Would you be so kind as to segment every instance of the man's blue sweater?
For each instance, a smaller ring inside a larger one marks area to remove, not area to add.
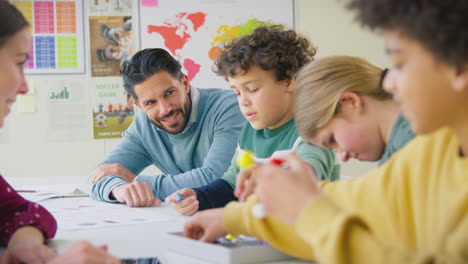
[[[148,183],[156,197],[162,200],[167,196],[184,187],[192,188],[205,185],[221,177],[229,166],[237,145],[238,138],[245,121],[239,109],[236,96],[232,91],[219,89],[199,89],[191,88],[192,107],[189,120],[184,131],[178,134],[171,134],[159,129],[153,125],[144,112],[138,112],[132,125],[127,129],[118,145],[105,159],[102,163],[119,163],[136,175],[152,164],[164,173],[159,175],[140,175],[134,180]],[[111,202],[118,202],[109,197],[110,193],[114,186],[126,183],[123,178],[116,176],[108,176],[91,185],[91,195],[93,199]]]

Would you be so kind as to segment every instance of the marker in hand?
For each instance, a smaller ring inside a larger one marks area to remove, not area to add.
[[[284,165],[284,161],[280,159],[276,158],[270,158],[266,159],[256,158],[254,154],[252,152],[248,151],[244,151],[244,153],[239,154],[236,159],[237,166],[241,169],[248,169],[252,168],[255,164],[267,164],[278,166],[282,166]],[[260,219],[262,219],[266,217],[266,213],[264,207],[261,203],[257,203],[252,209],[252,212],[254,216]]]
[[[283,160],[276,158],[256,158],[254,154],[250,151],[247,150],[237,156],[236,161],[238,167],[242,169],[249,169],[255,165],[256,164],[269,164],[273,165],[282,166],[284,162]]]
[[[186,198],[187,197],[185,197],[180,193],[178,192],[174,194],[174,200],[175,202],[179,202]]]

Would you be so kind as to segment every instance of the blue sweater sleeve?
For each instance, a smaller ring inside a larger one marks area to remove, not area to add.
[[[194,188],[208,184],[221,177],[228,167],[236,149],[240,132],[245,122],[245,120],[239,111],[236,101],[232,101],[228,108],[218,111],[218,116],[216,121],[212,123],[214,132],[213,139],[208,152],[201,167],[193,169],[189,171],[175,175],[165,174],[154,176],[141,175],[136,178],[137,181],[141,181],[149,183],[156,197],[162,200],[176,191],[183,188]]]
[[[137,119],[143,117],[141,116],[135,118],[135,120],[129,128],[127,129],[119,143],[116,147],[105,159],[101,164],[108,163],[118,163],[129,170],[134,174],[137,175],[148,166],[152,164],[152,160],[148,155],[147,151],[138,136]],[[110,199],[109,196],[112,189],[115,185],[127,183],[123,178],[112,175],[111,176],[105,177],[93,184],[87,183],[90,185],[91,193],[91,197],[96,200],[111,202],[119,202],[116,200]]]
[[[226,181],[222,179],[219,179],[207,185],[192,189],[196,192],[199,203],[199,210],[203,210],[213,208],[224,207],[228,202],[235,201],[239,200],[234,196],[234,191],[231,185]]]
[[[118,163],[137,175],[148,166],[153,164],[164,173],[157,175],[138,175],[135,180],[148,183],[156,197],[162,200],[169,195],[182,188],[193,188],[205,185],[221,177],[228,167],[237,145],[238,138],[245,121],[240,111],[234,94],[224,94],[223,97],[213,97],[198,104],[200,116],[196,123],[184,133],[172,135],[156,130],[143,112],[138,113],[133,123],[125,133],[119,144],[106,158],[103,163]],[[115,185],[126,183],[124,179],[112,175],[103,178],[91,186],[91,195],[93,199],[111,202],[118,202],[109,198],[110,193]]]

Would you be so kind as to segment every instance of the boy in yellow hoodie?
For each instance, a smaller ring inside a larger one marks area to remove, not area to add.
[[[209,210],[196,215],[185,227],[185,235],[193,238],[210,241],[224,232],[253,235],[266,240],[279,249],[296,256],[317,260],[323,263],[468,263],[468,44],[468,1],[394,0],[350,0],[350,8],[359,10],[358,19],[365,25],[384,31],[386,50],[393,64],[392,74],[386,82],[386,89],[394,94],[394,98],[400,102],[403,115],[410,121],[412,128],[419,136],[382,166],[357,179],[319,185],[311,176],[312,172],[294,153],[285,158],[289,166],[288,170],[270,166],[257,166],[252,173],[257,184],[254,195],[244,204],[232,202],[223,209]],[[268,215],[266,219],[257,219],[251,215],[251,209],[260,199]],[[303,133],[303,139],[312,140]]]

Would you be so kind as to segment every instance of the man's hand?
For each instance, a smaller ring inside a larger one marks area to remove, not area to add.
[[[223,212],[224,208],[217,208],[203,211],[196,213],[192,219],[185,224],[184,229],[184,236],[190,238],[207,242],[212,242],[227,233],[223,224]]]
[[[105,177],[108,176],[112,175],[122,177],[125,181],[130,182],[132,182],[136,177],[137,176],[120,164],[116,163],[111,164],[109,163],[105,163],[107,164],[102,164],[95,169],[90,175],[89,177],[89,181],[93,184]]]
[[[196,213],[199,207],[199,202],[197,198],[196,192],[192,189],[188,188],[184,188],[166,197],[165,202],[172,205],[172,207],[176,209],[176,211],[183,215],[191,216],[192,215]],[[178,202],[174,199],[176,199],[176,193],[180,193],[180,196],[181,194],[183,198],[184,199]]]
[[[307,204],[320,195],[321,191],[318,184],[317,179],[313,170],[308,163],[307,163],[294,153],[290,153],[283,158],[288,166],[287,169],[276,166],[268,165],[261,165],[252,169],[252,174],[256,182],[255,192],[259,197],[268,215],[272,216],[292,224]],[[278,195],[279,192],[283,195]]]
[[[113,188],[111,192],[111,198],[113,197],[120,202],[126,203],[130,207],[149,207],[155,205],[160,205],[161,201],[155,197],[148,183],[144,182],[135,182],[131,183],[119,185]]]

